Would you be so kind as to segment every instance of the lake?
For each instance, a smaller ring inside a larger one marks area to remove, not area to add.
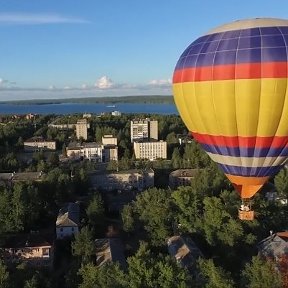
[[[31,113],[36,114],[55,114],[60,115],[64,114],[85,113],[90,113],[99,114],[103,112],[111,112],[116,110],[122,113],[138,113],[161,114],[178,114],[175,104],[159,104],[127,103],[111,104],[107,103],[105,104],[97,103],[93,104],[71,103],[62,103],[60,104],[52,104],[30,105],[22,105],[4,104],[0,104],[0,114],[27,114]]]

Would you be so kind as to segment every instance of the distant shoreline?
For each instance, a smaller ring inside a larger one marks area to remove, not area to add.
[[[174,104],[173,96],[149,95],[145,96],[129,96],[107,97],[94,97],[78,98],[56,99],[40,99],[24,100],[20,100],[0,101],[0,106],[1,104],[24,105],[43,105],[75,103],[90,104],[94,104],[98,103],[105,104],[130,103],[134,103],[157,104]]]

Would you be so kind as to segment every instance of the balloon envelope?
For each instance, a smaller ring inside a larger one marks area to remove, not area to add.
[[[288,56],[288,20],[265,18],[259,18],[248,20],[241,20],[221,26],[194,41],[183,53],[177,63],[173,77],[173,91],[175,103],[184,122],[195,138],[202,146],[208,154],[221,168],[243,198],[250,198],[260,189],[270,176],[278,172],[285,163],[288,156],[288,98],[287,94]]]

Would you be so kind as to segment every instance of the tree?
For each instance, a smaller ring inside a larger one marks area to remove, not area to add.
[[[140,287],[154,288],[155,287],[165,288],[184,287],[193,287],[191,278],[187,270],[179,265],[169,256],[164,256],[160,254],[156,254],[151,252],[146,243],[141,243],[141,244],[137,252],[134,256],[128,258],[127,287],[135,288]]]
[[[135,228],[135,220],[133,208],[132,204],[128,204],[124,206],[121,212],[121,216],[123,224],[123,230],[127,232],[132,232]]]
[[[37,279],[35,275],[30,279],[25,281],[25,283],[24,288],[36,288],[40,287],[39,281]]]
[[[133,205],[134,205],[135,216],[144,224],[144,228],[148,233],[151,240],[154,245],[162,245],[163,243],[172,232],[172,225],[173,221],[172,216],[172,202],[171,195],[170,191],[165,190],[161,189],[151,188],[138,195]]]
[[[231,277],[231,275],[220,267],[216,267],[213,261],[214,260],[209,259],[207,260],[203,259],[199,259],[198,261],[199,277],[198,281],[199,287],[212,288],[221,288],[225,287],[230,288],[234,287],[234,283]]]
[[[197,232],[199,225],[199,221],[202,210],[202,203],[203,199],[200,194],[191,187],[185,186],[187,187],[181,186],[183,187],[178,187],[178,189],[172,193],[172,198],[177,210],[175,214],[175,220],[178,227],[182,226],[181,227],[180,231],[187,232]]]
[[[166,141],[168,145],[171,144],[177,144],[178,142],[178,140],[176,136],[175,132],[170,132],[166,137]]]
[[[202,225],[205,235],[206,240],[209,244],[214,246],[218,244],[227,245],[233,247],[236,242],[241,238],[243,234],[243,230],[242,226],[240,222],[232,218],[230,214],[226,211],[225,207],[221,201],[221,199],[216,197],[205,197],[203,203],[204,201],[204,211],[202,221]]]
[[[58,154],[54,152],[55,153],[51,153],[48,158],[48,163],[49,163],[51,167],[55,168],[58,167],[59,163],[59,156]]]
[[[14,226],[12,213],[11,210],[11,203],[10,199],[11,197],[11,193],[5,189],[0,189],[0,234],[2,233],[9,232],[13,231]]]
[[[285,198],[288,199],[288,179],[287,181],[288,173],[288,169],[286,168],[282,168],[276,176],[275,175],[274,182],[275,186],[280,195]]]
[[[92,231],[86,226],[84,227],[83,227],[79,233],[75,235],[75,239],[72,243],[72,254],[75,256],[80,256],[82,261],[82,263],[86,264],[90,261],[91,257],[92,256],[95,249],[94,246]]]
[[[87,217],[88,215],[89,222],[92,226],[98,224],[96,223],[101,223],[103,217],[104,211],[103,201],[101,195],[98,193],[94,194],[94,195],[87,208],[86,211]]]
[[[9,282],[9,274],[6,268],[6,267],[2,261],[0,261],[0,286],[1,288],[5,288],[9,286],[8,284]]]
[[[103,288],[118,288],[123,287],[123,288],[127,287],[124,272],[120,268],[118,264],[110,263],[103,265],[100,267],[95,266],[91,263],[88,263],[80,268],[79,272],[78,272],[82,279],[81,284],[80,282],[79,288],[92,288],[96,287]]]
[[[172,158],[171,159],[173,168],[180,168],[181,166],[181,156],[179,150],[179,148],[175,147],[172,154]]]
[[[271,287],[278,288],[282,287],[281,278],[280,274],[276,269],[275,265],[272,261],[263,259],[259,256],[254,256],[251,262],[246,264],[244,269],[242,272],[241,276],[242,287],[257,288],[269,288]]]
[[[24,229],[25,213],[25,205],[23,200],[23,196],[24,192],[23,189],[23,185],[19,183],[17,183],[13,188],[13,193],[11,201],[12,211],[13,212],[14,226],[15,231],[20,231]]]

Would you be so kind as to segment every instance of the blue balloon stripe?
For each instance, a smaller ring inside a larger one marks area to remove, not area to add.
[[[260,148],[238,147],[228,147],[211,145],[207,144],[202,144],[201,142],[201,145],[206,152],[227,156],[240,157],[273,157],[284,156],[288,156],[288,146],[284,147],[274,148],[270,147]]]
[[[278,166],[266,167],[245,167],[226,165],[217,163],[224,173],[237,176],[242,175],[240,176],[251,177],[262,177],[274,175],[284,166],[282,165]]]
[[[203,36],[192,43],[182,54],[176,66],[175,70],[186,68],[233,64],[268,62],[287,62],[287,55],[288,31],[288,27],[266,27],[261,28],[256,28],[241,30],[229,31]]]

